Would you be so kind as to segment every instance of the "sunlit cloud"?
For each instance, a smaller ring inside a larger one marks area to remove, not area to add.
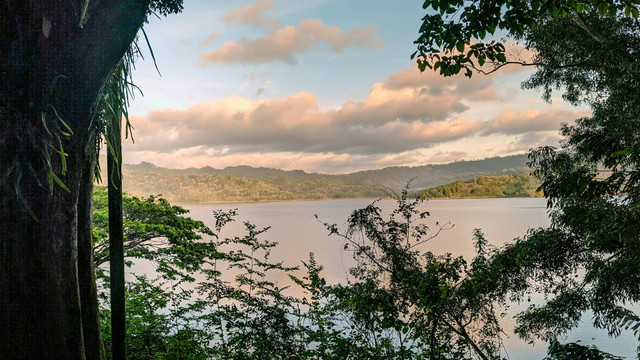
[[[507,147],[505,151],[509,153],[520,152],[525,152],[540,146],[554,146],[558,147],[561,139],[561,137],[558,133],[540,132],[529,132],[521,135],[515,138]]]
[[[280,24],[280,20],[269,18],[266,13],[271,10],[277,9],[274,0],[258,0],[260,1],[253,2],[243,6],[232,9],[223,16],[223,20],[228,23],[233,23],[243,25],[250,25],[271,30],[275,30]]]
[[[211,33],[207,38],[200,42],[201,47],[202,46],[205,46],[210,44],[214,42],[220,38],[220,34],[218,33]]]
[[[333,108],[321,108],[314,94],[304,91],[288,96],[256,100],[242,97],[230,97],[214,102],[199,104],[183,110],[166,109],[151,112],[145,116],[132,118],[134,125],[145,130],[136,134],[136,144],[125,144],[131,161],[144,159],[165,165],[181,167],[210,165],[220,167],[242,164],[290,169],[300,168],[310,171],[340,172],[349,169],[422,164],[429,162],[443,162],[527,151],[530,147],[557,143],[560,124],[584,116],[585,112],[557,109],[515,111],[507,107],[500,114],[485,118],[473,115],[473,104],[493,103],[504,106],[492,77],[475,77],[471,79],[461,76],[445,78],[429,73],[421,74],[414,65],[409,68],[392,74],[383,81],[372,85],[368,94],[363,100],[348,100]]]
[[[559,109],[553,109],[539,110],[531,109],[518,112],[511,110],[506,110],[499,115],[487,121],[484,133],[488,134],[492,133],[511,134],[521,134],[530,132],[551,131],[560,129],[562,123],[571,123],[576,119],[588,115],[588,112],[579,112],[571,110]]]
[[[290,25],[256,39],[244,38],[227,42],[217,49],[209,52],[205,52],[200,55],[200,62],[204,65],[212,63],[227,64],[248,64],[282,62],[297,64],[297,55],[307,52],[314,48],[325,45],[333,52],[340,52],[347,47],[354,46],[371,49],[381,46],[379,41],[375,36],[377,27],[355,27],[345,32],[341,28],[324,24],[321,19],[308,19],[301,22],[298,26]]]
[[[261,151],[296,151],[308,153],[326,153],[373,154],[396,153],[414,149],[430,147],[437,143],[469,136],[483,130],[484,122],[459,115],[469,109],[463,102],[492,87],[490,81],[477,81],[471,86],[463,86],[464,78],[451,78],[447,83],[421,83],[410,86],[398,86],[395,74],[383,82],[374,84],[365,100],[349,100],[336,109],[321,109],[314,94],[302,92],[287,97],[256,100],[234,97],[210,103],[197,105],[183,111],[169,110],[155,111],[134,120],[146,129],[145,133],[138,136],[137,149],[170,152],[183,148],[198,146],[213,147],[228,146],[231,152],[242,153]]]

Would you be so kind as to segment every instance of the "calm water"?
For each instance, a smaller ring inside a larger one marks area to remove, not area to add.
[[[273,251],[272,259],[285,261],[286,265],[299,265],[301,260],[307,259],[310,252],[314,253],[317,260],[326,269],[324,274],[328,281],[343,281],[352,262],[350,253],[342,250],[344,244],[338,236],[329,237],[324,226],[313,217],[316,213],[323,222],[335,223],[342,229],[346,229],[346,221],[352,210],[366,206],[371,200],[363,199],[345,200],[284,202],[274,203],[199,204],[181,204],[191,211],[190,217],[203,221],[213,228],[214,222],[211,209],[238,209],[239,216],[223,230],[222,236],[239,236],[243,234],[243,221],[248,221],[260,227],[272,226],[261,238],[279,242],[278,248]],[[443,232],[437,237],[423,245],[422,250],[464,256],[469,259],[473,257],[472,232],[474,228],[480,228],[491,243],[500,245],[526,233],[528,229],[549,225],[544,199],[463,199],[459,200],[434,200],[423,203],[422,207],[431,213],[428,223],[454,223],[453,229]],[[567,341],[581,340],[584,344],[596,344],[602,350],[633,359],[637,342],[631,333],[624,333],[616,339],[610,339],[604,331],[594,329],[590,324],[590,316],[585,316],[580,327],[567,337]],[[510,359],[542,359],[547,352],[544,344],[530,345],[512,335],[504,341]],[[379,203],[383,210],[393,209],[395,201],[384,200]],[[503,322],[506,329],[513,328],[513,320],[507,316]],[[514,309],[525,309],[527,304],[515,305]]]

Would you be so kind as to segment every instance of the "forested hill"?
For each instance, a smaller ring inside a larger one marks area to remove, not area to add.
[[[415,190],[429,188],[460,180],[467,180],[482,176],[497,176],[515,174],[528,171],[526,154],[512,156],[487,158],[482,160],[453,162],[445,164],[436,164],[413,167],[400,166],[374,170],[363,171],[335,176],[339,181],[350,183],[380,185],[386,186],[397,191],[403,188],[411,179],[410,189]]]
[[[253,178],[236,176],[224,174],[218,175],[170,175],[161,177],[143,174],[124,174],[123,179],[123,187],[126,192],[135,196],[147,196],[151,194],[161,194],[172,203],[242,202],[280,201],[293,200],[318,200],[348,198],[372,198],[389,196],[387,192],[382,188],[370,185],[348,184],[322,179],[261,178]]]
[[[133,196],[147,196],[151,194],[162,194],[171,202],[212,202],[306,200],[344,198],[379,197],[388,195],[388,188],[398,192],[411,180],[410,186],[412,190],[419,190],[449,183],[460,180],[464,181],[482,176],[497,176],[521,173],[526,170],[526,154],[506,157],[497,157],[480,160],[427,165],[415,167],[391,167],[382,169],[335,175],[314,173],[307,173],[301,170],[286,171],[277,169],[238,166],[216,169],[211,167],[178,169],[163,168],[147,162],[135,165],[123,164],[124,182],[124,190]],[[106,164],[101,167],[106,170]]]
[[[422,197],[427,198],[490,198],[513,197],[538,197],[542,196],[542,192],[536,192],[541,183],[534,177],[527,172],[521,174],[498,176],[485,176],[466,181],[458,181],[448,184],[425,190],[419,192]]]

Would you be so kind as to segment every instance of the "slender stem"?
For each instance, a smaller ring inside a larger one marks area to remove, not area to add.
[[[112,118],[110,137],[112,149],[108,153],[108,200],[109,222],[109,241],[111,300],[112,353],[112,360],[126,360],[125,327],[125,288],[124,265],[123,236],[122,189],[121,158],[121,137],[120,130],[122,113],[120,106]]]

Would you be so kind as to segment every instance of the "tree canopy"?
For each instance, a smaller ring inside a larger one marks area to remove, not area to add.
[[[475,72],[488,73],[508,64],[539,66],[545,64],[539,59],[529,62],[518,59],[508,59],[504,42],[494,38],[503,35],[512,38],[522,38],[549,19],[567,19],[591,35],[597,34],[584,25],[584,17],[592,15],[611,18],[627,17],[637,19],[640,13],[637,1],[632,0],[614,1],[591,0],[587,1],[562,0],[506,1],[447,0],[425,0],[422,7],[429,12],[422,18],[423,22],[419,30],[420,37],[414,42],[418,49],[412,54],[412,58],[416,57],[421,70],[429,69],[438,70],[443,76],[451,76],[461,72],[470,77]],[[573,65],[585,64],[579,61]]]
[[[536,72],[522,85],[526,88],[543,90],[543,99],[550,101],[552,92],[560,91],[564,99],[574,105],[589,106],[591,114],[561,128],[563,139],[561,148],[545,147],[530,151],[530,163],[548,202],[552,223],[550,227],[533,230],[491,258],[492,266],[505,275],[494,284],[501,294],[520,301],[533,292],[543,293],[549,300],[530,307],[518,316],[517,333],[527,339],[539,338],[551,342],[554,353],[579,349],[585,354],[593,350],[578,344],[564,346],[557,343],[558,337],[575,327],[588,310],[592,311],[594,327],[606,329],[612,337],[627,329],[640,336],[640,317],[629,307],[640,302],[640,274],[638,270],[640,242],[640,174],[638,169],[640,150],[639,82],[640,78],[640,24],[638,20],[638,3],[634,1],[536,1],[495,2],[493,7],[477,1],[425,1],[425,7],[430,6],[446,15],[426,15],[416,51],[422,69],[433,68],[446,77],[464,70],[469,77],[475,71],[485,74],[513,61],[506,58],[504,45],[497,41],[482,42],[486,35],[502,30],[507,38],[515,39],[536,52],[534,61],[525,65],[537,66]],[[493,67],[486,68],[484,60],[492,62]]]

